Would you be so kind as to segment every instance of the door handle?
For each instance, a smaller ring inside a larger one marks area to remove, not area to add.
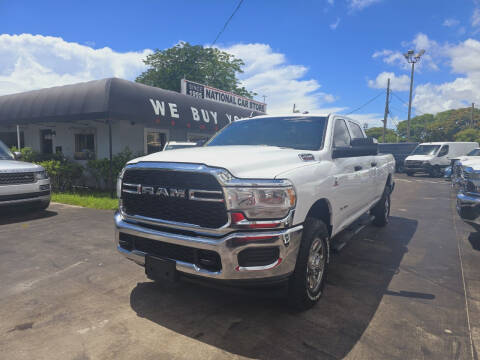
[[[362,170],[362,166],[357,165],[357,166],[354,167],[354,171],[358,171]]]
[[[371,166],[373,167],[377,166],[377,162],[371,162]]]

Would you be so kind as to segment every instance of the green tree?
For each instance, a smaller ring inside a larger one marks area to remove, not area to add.
[[[470,142],[480,142],[480,130],[478,129],[469,128],[469,129],[462,130],[455,134],[454,139],[455,141]]]
[[[379,142],[383,142],[383,127],[371,127],[373,128],[368,128],[366,131],[367,136],[373,137],[377,139]],[[396,143],[397,141],[397,135],[395,131],[391,129],[386,129],[385,138],[385,142],[388,143]]]
[[[181,42],[173,47],[165,50],[157,50],[152,54],[147,56],[144,62],[149,68],[135,79],[135,81],[148,85],[179,92],[180,88],[181,79],[185,77],[190,80],[244,96],[251,98],[257,94],[247,90],[245,87],[241,87],[238,79],[236,75],[243,72],[242,68],[244,62],[232,55],[216,48],[204,47],[200,45],[192,45],[187,42]]]

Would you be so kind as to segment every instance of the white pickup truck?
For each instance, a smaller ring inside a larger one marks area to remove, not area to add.
[[[6,206],[24,205],[37,210],[45,209],[49,206],[50,200],[50,181],[47,174],[42,166],[22,161],[16,161],[14,156],[6,146],[0,140],[0,208]]]
[[[289,304],[295,309],[303,310],[313,306],[321,296],[328,264],[331,241],[363,214],[370,212],[377,226],[387,225],[390,209],[390,195],[394,187],[393,176],[395,162],[391,154],[379,155],[376,141],[366,136],[358,123],[342,115],[290,115],[283,116],[263,116],[236,121],[227,126],[202,147],[155,153],[129,161],[118,179],[119,210],[115,215],[117,249],[128,258],[144,266],[148,277],[155,280],[175,280],[182,276],[198,279],[207,279],[228,285],[267,286],[288,283]]]

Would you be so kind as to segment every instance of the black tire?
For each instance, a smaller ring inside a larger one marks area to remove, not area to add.
[[[407,172],[409,171],[406,172],[407,176],[413,176],[414,173],[412,172]]]
[[[390,212],[391,204],[390,192],[390,188],[387,186],[385,189],[381,199],[380,200],[371,211],[371,213],[374,217],[373,223],[375,226],[382,227],[387,225],[389,221]]]
[[[307,310],[317,303],[322,294],[328,267],[329,236],[326,224],[321,220],[307,216],[304,226],[303,234],[295,268],[289,282],[288,303],[291,310],[297,312]],[[307,281],[307,277],[311,280],[311,284]],[[312,267],[309,267],[309,259]]]
[[[430,173],[431,176],[435,178],[438,178],[442,176],[442,174],[441,169],[437,166],[435,166]]]

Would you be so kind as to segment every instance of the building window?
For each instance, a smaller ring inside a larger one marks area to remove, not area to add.
[[[167,139],[167,134],[159,130],[153,129],[145,129],[145,146],[144,148],[145,154],[150,154],[156,152],[162,151],[166,143]]]
[[[75,151],[74,158],[77,160],[82,160],[95,159],[95,138],[94,134],[75,134]]]

